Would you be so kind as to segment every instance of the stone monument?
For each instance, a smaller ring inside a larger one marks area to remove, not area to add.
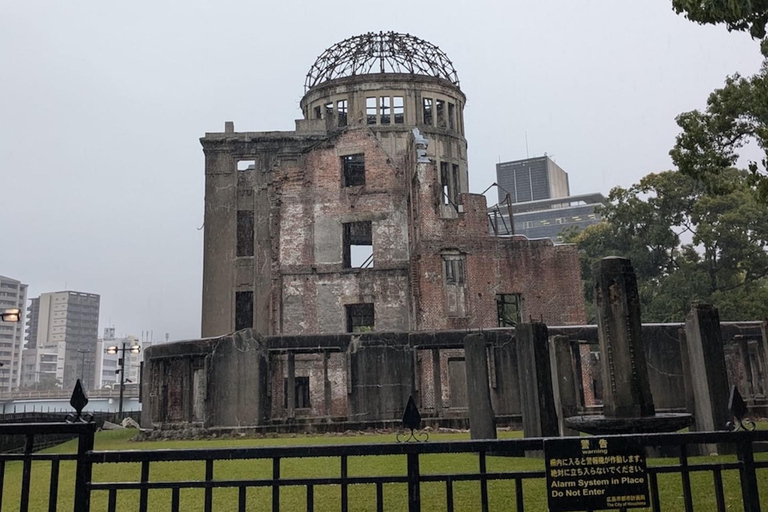
[[[576,416],[566,419],[566,425],[576,430],[598,435],[607,434],[660,432],[675,431],[690,425],[693,420],[692,414],[656,414],[648,378],[645,350],[641,334],[641,317],[636,275],[629,259],[617,257],[607,257],[596,263],[593,269],[595,277],[595,304],[597,312],[600,351],[604,359],[602,375],[604,385],[603,416]]]

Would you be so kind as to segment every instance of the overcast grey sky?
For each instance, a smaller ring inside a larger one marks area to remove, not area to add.
[[[525,133],[531,157],[547,152],[569,173],[572,193],[606,192],[615,185],[629,186],[645,174],[670,168],[669,152],[678,130],[673,118],[682,111],[703,107],[708,94],[730,73],[754,74],[760,66],[759,46],[743,34],[729,33],[722,27],[701,27],[673,14],[669,0],[548,0],[503,2],[450,0],[369,2],[328,0],[322,2],[162,1],[143,2],[1,0],[0,16],[0,220],[3,227],[0,272],[29,284],[31,295],[68,288],[102,295],[101,328],[114,324],[119,335],[151,330],[159,341],[167,331],[172,340],[199,336],[200,324],[204,159],[198,139],[207,131],[223,131],[224,121],[233,120],[237,131],[290,130],[298,116],[305,74],[318,55],[335,42],[368,31],[390,30],[412,33],[441,47],[453,61],[468,99],[465,113],[471,190],[479,193],[495,180],[495,162],[526,157]]]

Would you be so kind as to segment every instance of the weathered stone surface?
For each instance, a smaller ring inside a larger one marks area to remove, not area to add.
[[[718,309],[709,304],[693,304],[686,320],[686,342],[688,353],[690,380],[695,406],[695,420],[696,430],[704,431],[721,430],[726,428],[726,424],[730,419],[728,408],[729,385],[721,334]]]
[[[470,433],[471,439],[496,439],[496,432],[495,417],[490,396],[486,340],[482,333],[468,334],[464,339],[464,349],[466,365],[466,377],[469,411]]]
[[[529,437],[559,436],[558,418],[556,414],[550,362],[547,326],[542,323],[521,323],[516,326],[516,332],[522,413],[524,436]]]
[[[605,417],[632,417],[651,416],[655,414],[655,409],[649,383],[644,345],[642,340],[640,307],[635,273],[628,258],[608,257],[596,263],[593,270],[596,277],[595,290],[595,301],[598,319],[600,348],[604,359],[603,370],[604,396],[603,401]]]
[[[401,418],[410,395],[417,395],[414,389],[413,353],[408,347],[382,340],[369,340],[365,342],[359,339],[352,339],[347,352],[349,363],[349,419],[353,421],[374,421]]]
[[[558,419],[559,433],[563,436],[576,436],[578,432],[567,427],[564,422],[565,418],[577,415],[579,403],[578,390],[578,384],[574,370],[574,357],[572,344],[566,336],[553,336],[549,338],[550,352],[554,401]]]

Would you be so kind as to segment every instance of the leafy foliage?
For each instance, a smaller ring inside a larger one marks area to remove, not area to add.
[[[768,21],[768,0],[672,0],[673,8],[678,14],[683,13],[689,20],[703,24],[716,24],[723,23],[727,26],[728,30],[747,31],[755,38],[763,38],[766,34],[766,25]]]
[[[630,258],[636,271],[644,321],[651,322],[682,321],[693,300],[711,302],[720,307],[722,320],[744,320],[762,318],[768,314],[768,254],[765,249],[768,242],[768,220],[764,206],[758,203],[749,187],[749,173],[728,168],[712,179],[712,187],[706,187],[699,181],[685,174],[671,171],[648,175],[628,189],[617,187],[610,192],[607,204],[600,209],[604,222],[581,231],[568,233],[567,240],[579,244],[586,299],[590,305],[593,301],[593,284],[592,265],[602,257],[616,255]]]
[[[765,172],[768,167],[768,61],[766,61],[758,74],[747,79],[737,74],[727,78],[725,86],[710,94],[705,113],[697,110],[680,114],[676,121],[683,131],[677,137],[675,146],[670,152],[673,161],[681,172],[701,180],[715,192],[722,181],[714,178],[735,165],[739,157],[738,150],[751,142],[763,150],[764,156],[760,162],[751,161],[748,165],[750,173],[748,183],[755,187],[762,202],[768,204],[768,177]]]

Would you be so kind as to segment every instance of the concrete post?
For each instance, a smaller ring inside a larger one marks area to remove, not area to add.
[[[527,324],[523,323],[516,326],[516,331],[522,416],[524,433],[524,437],[553,437],[559,435],[558,421],[555,405],[548,345],[548,331],[546,325],[542,323]]]
[[[287,367],[287,382],[286,386],[287,388],[286,392],[287,410],[287,418],[291,419],[295,418],[295,352],[288,352],[287,357],[288,362]]]
[[[653,416],[655,411],[648,378],[645,350],[642,341],[640,308],[636,277],[629,259],[617,257],[607,257],[594,264],[593,272],[596,278],[595,289],[595,301],[598,320],[600,349],[604,359],[602,375],[604,386],[603,400],[605,417],[626,418]]]
[[[718,310],[714,306],[706,304],[693,304],[686,320],[686,336],[691,382],[695,404],[695,428],[700,431],[723,430],[730,418],[728,409],[729,387]]]
[[[329,364],[330,352],[324,350],[323,355],[323,374],[324,396],[324,414],[329,421],[332,414],[332,392],[331,383],[329,375]]]
[[[560,435],[565,436],[579,436],[578,432],[565,426],[564,419],[578,414],[578,385],[574,371],[573,358],[571,343],[567,336],[555,336],[549,339],[550,347],[551,366],[554,370],[552,374],[552,380],[555,406],[558,418],[558,424]]]
[[[696,430],[695,415],[695,400],[691,372],[688,351],[688,347],[685,329],[678,329],[678,339],[681,357],[681,365],[684,382],[685,396],[686,412],[694,415],[694,423],[689,429],[693,431]]]
[[[763,388],[767,397],[768,395],[768,321],[763,321],[761,325],[762,339],[760,340],[758,350],[762,354],[763,368],[764,369],[763,376]]]
[[[440,356],[440,349],[432,349],[432,371],[434,395],[434,404],[435,414],[438,418],[442,417],[443,406],[442,393],[441,363]]]
[[[469,411],[470,433],[471,439],[496,439],[495,417],[491,402],[485,338],[480,332],[467,335],[464,339],[465,362],[467,389],[467,395],[469,399]]]

